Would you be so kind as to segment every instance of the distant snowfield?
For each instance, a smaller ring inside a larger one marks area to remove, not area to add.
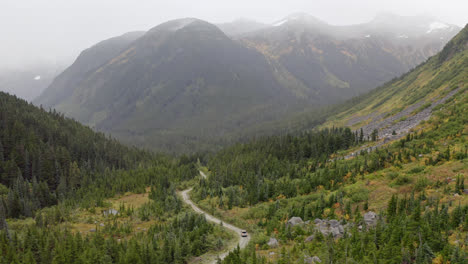
[[[450,26],[446,24],[438,21],[434,22],[429,25],[429,28],[427,32],[425,33],[431,33],[433,31],[440,29],[444,29],[449,27]]]
[[[34,80],[40,80],[41,78],[40,74],[39,76],[38,74],[35,78],[34,76]]]

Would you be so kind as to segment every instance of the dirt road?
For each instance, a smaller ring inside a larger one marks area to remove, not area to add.
[[[181,192],[181,194],[183,201],[187,204],[196,212],[202,214],[204,214],[207,220],[214,223],[219,224],[223,222],[223,227],[224,227],[232,231],[238,236],[239,242],[239,246],[241,249],[246,247],[248,243],[250,240],[250,235],[246,237],[242,237],[240,236],[242,229],[224,222],[219,219],[209,214],[208,214],[193,203],[190,199],[189,192],[193,189],[191,188],[185,190]],[[236,246],[225,251],[219,254],[219,258],[224,259],[228,254],[228,253],[237,247],[237,244]],[[202,172],[200,170],[200,175],[206,179],[206,175]],[[216,260],[214,260],[210,263],[216,263]]]

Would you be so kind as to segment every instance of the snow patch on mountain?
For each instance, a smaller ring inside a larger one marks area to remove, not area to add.
[[[40,77],[42,76],[38,75],[34,77],[34,80],[39,80],[42,78]]]
[[[273,23],[273,26],[277,27],[282,25],[289,21],[289,19],[285,18],[287,19],[283,19],[277,22]]]
[[[290,15],[285,18],[273,23],[272,26],[273,26],[277,27],[289,22],[294,21],[299,21],[310,24],[310,23],[319,24],[323,24],[323,22],[316,18],[306,13],[296,13],[291,15]]]
[[[426,33],[430,33],[437,30],[442,29],[449,28],[450,26],[444,23],[438,21],[434,21],[436,22],[432,22],[429,26],[429,28],[426,32]]]

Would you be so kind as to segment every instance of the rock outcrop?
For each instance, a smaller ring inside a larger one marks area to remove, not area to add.
[[[329,220],[315,219],[314,222],[316,229],[320,232],[325,236],[327,236],[331,233],[334,237],[342,237],[346,228],[350,225],[347,225],[349,224],[343,225],[338,221],[333,219]]]
[[[364,221],[368,227],[373,227],[377,224],[378,216],[375,212],[371,211],[370,211],[365,214],[364,215]]]
[[[320,263],[322,262],[320,258],[316,256],[310,257],[312,256],[305,256],[304,261],[304,263],[311,264],[315,264]]]
[[[279,243],[277,239],[275,238],[270,238],[270,239],[267,244],[269,244],[267,245],[271,248],[275,248],[279,246]]]
[[[293,227],[295,226],[304,224],[304,222],[301,217],[292,217],[292,218],[288,220],[287,225]]]

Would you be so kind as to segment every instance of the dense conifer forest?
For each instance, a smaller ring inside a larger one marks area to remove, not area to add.
[[[94,131],[56,112],[46,111],[8,94],[0,93],[0,263],[183,263],[194,256],[198,256],[209,250],[220,248],[230,237],[219,227],[208,223],[204,217],[186,210],[176,193],[176,186],[191,179],[197,174],[194,157],[175,158],[160,154],[155,154],[122,145],[116,140]],[[143,203],[137,208],[119,203],[116,215],[103,216],[99,211],[110,207],[109,198],[130,193],[143,194]],[[87,215],[82,224],[93,228],[77,230],[74,226],[81,215]],[[135,221],[147,227],[143,233],[133,226]]]

